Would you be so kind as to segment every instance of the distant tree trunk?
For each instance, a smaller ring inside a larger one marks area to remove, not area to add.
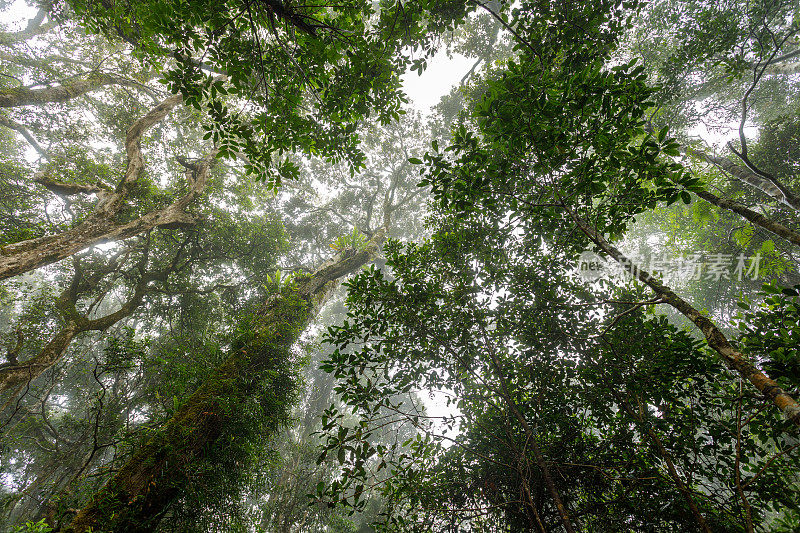
[[[270,297],[255,313],[250,333],[232,348],[230,355],[201,385],[171,419],[167,421],[153,438],[138,450],[96,494],[62,531],[72,533],[83,533],[91,530],[117,532],[151,531],[180,494],[194,468],[216,443],[231,418],[225,407],[244,399],[253,393],[255,385],[263,380],[297,340],[342,277],[352,273],[375,257],[385,236],[385,230],[381,228],[363,250],[346,249],[311,274],[300,277],[294,286]],[[277,402],[289,397],[292,391],[273,381],[272,392]]]

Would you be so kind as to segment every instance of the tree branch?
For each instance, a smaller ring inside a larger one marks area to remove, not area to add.
[[[682,149],[687,155],[704,160],[717,167],[736,179],[745,183],[757,189],[780,203],[789,207],[800,212],[800,199],[792,195],[787,197],[782,190],[762,177],[747,168],[737,165],[728,159],[724,157],[715,156],[695,147],[685,146]]]
[[[774,234],[784,238],[797,245],[800,246],[800,233],[778,223],[773,221],[761,214],[737,203],[726,199],[721,198],[707,191],[693,191],[698,197],[716,206],[738,214],[752,223]]]
[[[43,23],[47,15],[47,9],[41,8],[33,18],[29,20],[26,28],[18,32],[12,32],[8,33],[0,32],[0,45],[10,46],[16,43],[44,33],[57,26],[57,22],[51,21]]]
[[[55,194],[61,196],[69,196],[79,194],[103,194],[111,192],[111,188],[105,184],[99,183],[96,185],[86,184],[68,183],[57,181],[47,177],[39,175],[33,181],[42,185]]]
[[[620,264],[634,277],[652,289],[656,294],[695,324],[703,334],[709,346],[717,352],[730,369],[737,372],[782,411],[786,418],[796,425],[800,427],[800,405],[774,381],[757,368],[753,364],[743,353],[735,349],[715,324],[666,286],[647,272],[633,265],[628,258],[594,229],[562,200],[563,207],[581,231],[601,249]]]
[[[24,126],[0,114],[0,125],[7,127],[21,134],[32,147],[45,159],[49,159],[49,156],[47,152],[38,142],[33,134]]]
[[[105,73],[94,72],[84,78],[67,81],[57,86],[42,88],[19,87],[7,89],[0,91],[0,108],[5,108],[65,102],[102,87],[110,85],[117,85],[141,88],[141,83],[123,77]]]
[[[145,167],[141,150],[141,138],[144,132],[165,117],[183,99],[179,94],[168,98],[134,123],[128,132],[125,144],[128,161],[127,169],[115,190],[102,195],[91,214],[78,225],[62,233],[27,240],[0,248],[0,279],[4,279],[63,259],[93,244],[130,237],[157,226],[175,226],[195,223],[195,217],[183,211],[200,193],[205,185],[209,168],[215,152],[203,161],[192,175],[188,193],[168,206],[148,213],[128,223],[119,223],[115,217],[126,204],[127,195]]]

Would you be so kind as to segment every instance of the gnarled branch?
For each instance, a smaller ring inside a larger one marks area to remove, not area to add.
[[[168,206],[148,213],[130,222],[120,223],[116,217],[126,204],[127,196],[143,170],[144,164],[141,148],[141,138],[144,132],[162,119],[181,102],[181,95],[175,95],[165,100],[136,122],[128,132],[125,145],[128,161],[126,172],[114,191],[110,191],[102,196],[91,214],[77,226],[59,234],[40,237],[8,245],[0,249],[0,279],[5,279],[63,259],[91,245],[130,237],[159,226],[172,227],[196,223],[195,216],[184,210],[204,189],[211,164],[215,156],[215,151],[206,158],[197,163],[196,168],[187,174],[189,189],[187,193]]]

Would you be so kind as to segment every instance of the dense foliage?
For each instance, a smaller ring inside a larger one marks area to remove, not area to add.
[[[6,360],[0,363],[0,528],[14,532],[240,531],[244,532],[497,531],[797,531],[800,527],[800,273],[799,7],[795,0],[749,2],[692,0],[553,2],[545,0],[343,1],[334,4],[281,1],[64,0],[57,2],[1,2],[0,73],[0,335]],[[443,75],[448,58],[467,56],[471,65],[441,83],[448,92],[430,112],[412,107],[413,77]]]

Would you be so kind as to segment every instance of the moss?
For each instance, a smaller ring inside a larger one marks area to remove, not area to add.
[[[133,456],[98,496],[94,511],[85,524],[101,524],[110,531],[150,531],[153,522],[160,519],[162,511],[172,508],[180,497],[180,504],[173,512],[196,519],[210,502],[224,501],[239,493],[247,479],[242,477],[247,465],[260,460],[269,453],[268,440],[289,421],[291,408],[296,398],[299,380],[298,365],[292,360],[291,347],[302,332],[309,318],[310,303],[299,294],[295,285],[272,297],[259,310],[244,317],[237,327],[228,357],[184,403],[161,431]]]

